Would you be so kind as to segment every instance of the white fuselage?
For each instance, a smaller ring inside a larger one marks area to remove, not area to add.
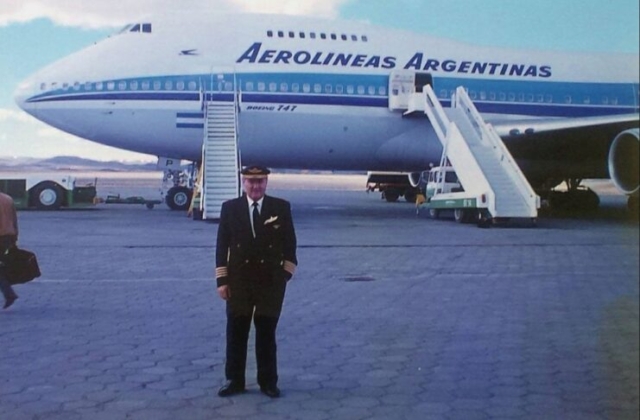
[[[406,118],[388,109],[390,72],[401,68],[432,74],[435,93],[446,103],[457,86],[464,85],[481,113],[488,121],[522,120],[526,118],[568,118],[638,113],[638,55],[574,54],[506,50],[473,46],[406,32],[382,29],[359,23],[266,15],[188,15],[142,21],[138,24],[59,61],[31,76],[17,91],[17,100],[21,107],[40,120],[68,132],[96,142],[132,151],[197,161],[201,156],[204,120],[203,107],[206,100],[238,101],[238,136],[243,162],[259,162],[270,167],[360,170],[421,170],[440,159],[441,147],[426,119]]]

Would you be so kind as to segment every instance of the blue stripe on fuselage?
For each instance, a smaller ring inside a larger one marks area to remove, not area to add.
[[[437,95],[446,103],[457,86],[464,85],[480,112],[520,115],[576,117],[638,113],[638,84],[535,81],[471,79],[448,77],[434,77],[433,86]],[[309,105],[330,105],[385,108],[388,104],[388,76],[300,73],[242,73],[236,75],[243,102]],[[223,81],[211,82],[208,75],[190,75],[124,79],[113,81],[114,91],[97,90],[90,84],[72,88],[59,89],[34,96],[27,101],[33,103],[105,100],[140,101],[234,101],[233,83]],[[160,90],[115,89],[124,86],[153,86],[160,82],[162,86],[171,81],[173,86],[182,85],[200,86],[206,94],[193,90],[181,92]],[[232,74],[225,74],[224,79],[234,80]]]

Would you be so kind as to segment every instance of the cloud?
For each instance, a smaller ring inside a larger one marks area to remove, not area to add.
[[[174,0],[139,0],[119,3],[115,7],[113,0],[1,0],[0,5],[0,27],[13,23],[26,22],[40,18],[47,18],[59,25],[89,28],[115,27],[130,22],[133,17],[144,15],[159,11],[168,12],[173,10],[205,10],[293,14],[300,15],[313,15],[327,17],[334,17],[338,15],[339,7],[352,0],[182,0],[178,2]]]
[[[39,122],[35,118],[26,113],[22,111],[12,109],[0,108],[0,122],[6,123],[10,122],[29,123],[35,123]]]
[[[0,109],[0,156],[13,156],[42,158],[60,155],[73,155],[98,160],[154,161],[155,157],[117,149],[94,143],[66,133],[42,123],[24,112],[11,109]]]

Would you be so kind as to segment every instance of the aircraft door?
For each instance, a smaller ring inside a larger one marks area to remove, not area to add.
[[[236,103],[236,75],[233,68],[213,67],[211,73],[210,82],[208,83],[207,90],[206,101],[227,101],[232,100]]]
[[[417,72],[416,74],[415,72],[415,77],[414,82],[415,92],[422,92],[425,85],[430,85],[433,89],[433,79],[431,74],[427,73]]]

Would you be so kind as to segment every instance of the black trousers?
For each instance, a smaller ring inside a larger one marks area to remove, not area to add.
[[[225,373],[227,379],[245,384],[245,376],[248,338],[252,319],[255,327],[255,346],[257,366],[257,381],[260,386],[276,385],[278,380],[276,330],[283,303],[286,286],[286,282],[282,276],[274,276],[271,270],[266,271],[260,267],[245,267],[238,276],[233,276],[229,285],[231,296],[227,303],[227,339]]]

